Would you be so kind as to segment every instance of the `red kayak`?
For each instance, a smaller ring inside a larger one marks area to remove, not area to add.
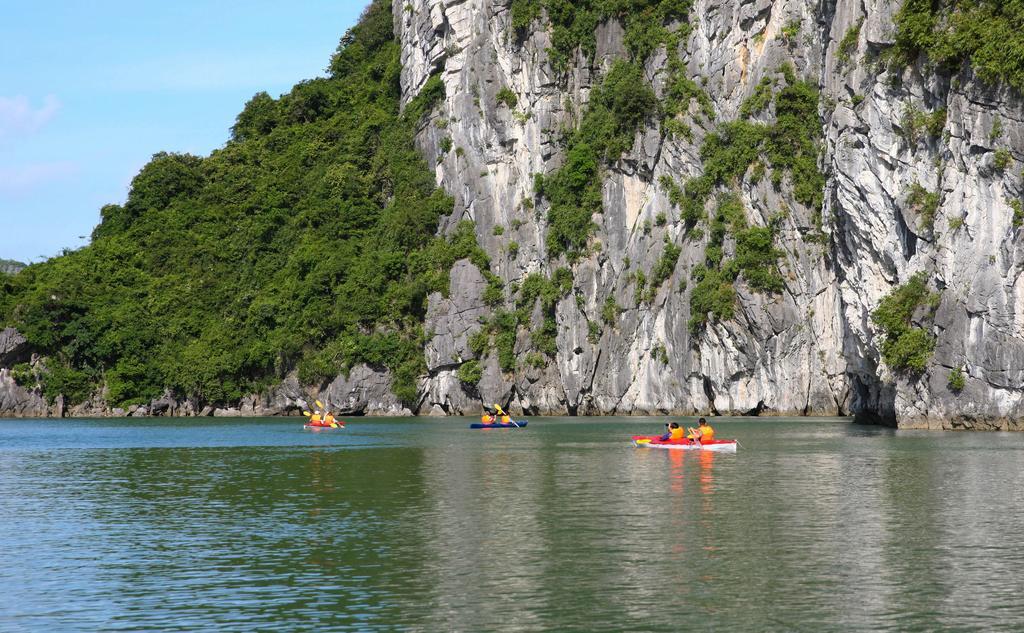
[[[632,436],[633,445],[637,447],[689,450],[702,450],[722,452],[736,452],[738,444],[737,440],[712,440],[701,443],[687,439],[661,440],[659,436]]]
[[[345,428],[344,424],[337,422],[330,423],[318,422],[309,422],[304,425],[304,428],[311,428],[315,429],[324,428],[329,429],[334,428],[336,429],[341,428]]]

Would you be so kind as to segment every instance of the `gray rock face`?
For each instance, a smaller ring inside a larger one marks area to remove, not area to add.
[[[681,49],[691,79],[703,78],[718,117],[714,124],[692,116],[693,140],[663,135],[654,121],[638,133],[633,146],[603,177],[603,208],[593,240],[603,245],[573,265],[573,296],[561,301],[556,308],[558,354],[543,367],[524,367],[503,375],[493,354],[484,359],[483,397],[536,413],[672,413],[862,414],[886,423],[931,428],[1012,428],[1024,414],[1020,374],[1024,365],[1024,301],[1021,253],[1008,200],[1022,198],[1019,163],[1024,149],[1024,116],[1019,95],[983,85],[967,70],[950,82],[918,66],[890,71],[873,59],[892,39],[892,17],[899,4],[876,0],[853,2],[696,0],[691,16],[692,33]],[[403,48],[402,100],[412,99],[430,75],[439,72],[448,96],[416,137],[420,151],[436,168],[437,182],[456,198],[456,208],[443,230],[466,218],[476,222],[478,240],[492,255],[492,271],[511,285],[532,272],[548,274],[566,262],[546,258],[546,206],[531,207],[533,173],[550,173],[563,159],[553,131],[572,123],[610,59],[623,55],[623,31],[617,23],[602,24],[597,31],[597,54],[592,62],[579,58],[565,77],[556,77],[547,60],[550,38],[541,19],[522,43],[512,36],[508,1],[415,0],[395,5],[395,27]],[[755,186],[745,180],[740,194],[751,225],[764,225],[784,206],[789,209],[776,239],[786,288],[778,296],[755,293],[739,282],[736,315],[694,336],[688,328],[692,269],[703,261],[707,240],[685,240],[679,214],[657,182],[665,174],[681,182],[703,171],[698,149],[718,122],[733,120],[758,83],[787,61],[821,89],[822,171],[827,178],[821,244],[804,239],[815,226],[814,212],[795,201],[788,177],[778,191],[765,179]],[[450,300],[432,298],[423,411],[473,412],[479,401],[452,375],[460,359],[468,358],[463,336],[486,311],[476,299],[481,278],[453,270]],[[893,373],[880,359],[878,333],[869,316],[888,292],[922,269],[943,298],[929,328],[937,337],[936,352],[920,377]],[[653,269],[666,239],[684,249],[673,273],[649,301],[637,301],[634,274]],[[909,142],[901,123],[908,106],[927,112],[947,108],[943,135]],[[941,195],[932,226],[907,202],[908,192],[914,182]],[[615,323],[588,337],[608,296],[625,308]],[[647,61],[646,76],[660,95],[667,75],[664,50]],[[863,20],[849,63],[839,59],[839,41]],[[1014,166],[1001,173],[992,165],[995,148],[1010,149]],[[953,367],[967,374],[966,388],[956,394],[946,386]],[[496,101],[496,93],[507,86],[518,98],[514,111]],[[528,332],[520,332],[516,350],[529,350]],[[782,35],[784,25],[800,24],[797,38]],[[460,151],[441,152],[445,136]],[[997,117],[1002,133],[990,139]]]
[[[296,373],[292,372],[279,384],[268,392],[259,396],[258,405],[253,407],[253,416],[301,415],[303,410],[307,410],[311,407],[308,403],[312,398],[301,388]]]
[[[20,262],[4,259],[0,259],[0,274],[7,274],[12,275],[16,274],[26,267],[26,265]]]
[[[34,366],[38,362],[31,353],[31,349],[26,339],[14,328],[8,327],[0,331],[0,415],[11,417],[42,417],[52,414],[51,408],[41,394],[38,385],[24,384],[20,385],[15,380],[11,370],[14,365],[28,361]],[[21,378],[22,383],[28,382]]]
[[[44,398],[39,394],[26,389],[18,385],[11,376],[10,369],[0,368],[0,411],[4,417],[43,417],[49,414],[49,408]]]
[[[483,302],[483,295],[487,282],[475,265],[466,260],[460,260],[454,265],[450,274],[450,296],[446,298],[439,293],[435,293],[428,297],[428,308],[424,326],[433,335],[425,348],[428,372],[435,373],[446,368],[456,367],[465,361],[476,357],[468,346],[468,337],[481,328],[481,320],[489,316],[491,311]]]
[[[469,337],[481,328],[481,322],[489,316],[492,311],[484,304],[483,295],[487,282],[476,266],[466,260],[459,260],[450,271],[450,292],[447,298],[436,292],[428,298],[428,306],[424,327],[432,335],[425,348],[425,352],[429,377],[420,411],[434,413],[462,413],[480,410],[479,392],[473,387],[461,384],[457,376],[458,367],[464,362],[477,358],[468,345]]]
[[[18,332],[15,328],[8,327],[0,331],[0,367],[4,367],[9,368],[16,364],[29,360],[31,353],[30,347],[25,337]]]
[[[373,415],[406,416],[413,413],[399,402],[390,389],[391,379],[389,371],[378,371],[365,365],[358,365],[351,370],[347,376],[339,376],[318,396],[327,409],[332,411],[337,415]]]

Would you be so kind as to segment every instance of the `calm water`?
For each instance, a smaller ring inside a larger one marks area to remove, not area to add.
[[[959,434],[898,431],[853,425],[846,420],[717,420],[718,436],[740,438],[737,455],[633,449],[627,436],[661,431],[660,420],[639,418],[535,418],[525,430],[470,431],[466,419],[356,419],[344,431],[306,432],[295,419],[176,421],[0,421],[0,630],[560,630],[1021,630],[1024,626],[1024,434]]]

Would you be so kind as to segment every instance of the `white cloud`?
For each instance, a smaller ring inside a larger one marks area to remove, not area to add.
[[[0,96],[0,141],[15,136],[32,134],[40,129],[55,116],[61,105],[57,98],[53,95],[46,96],[41,107],[34,110],[27,96],[17,95],[13,97]]]
[[[11,167],[0,166],[0,195],[18,195],[26,193],[40,186],[70,178],[79,172],[78,164],[68,161],[40,163]]]

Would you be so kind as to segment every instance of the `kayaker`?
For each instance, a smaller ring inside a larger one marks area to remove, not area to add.
[[[495,420],[494,411],[488,407],[484,407],[485,411],[481,417],[481,422],[484,424],[492,424]]]
[[[689,433],[687,437],[691,440],[702,444],[706,442],[713,441],[714,437],[714,429],[709,425],[704,417],[698,419],[698,427],[688,429]]]
[[[500,419],[502,424],[510,424],[511,418],[507,413],[503,411],[500,405],[494,404],[497,414],[501,415]]]
[[[315,411],[310,418],[310,425],[318,425],[322,423],[321,413]]]
[[[336,423],[336,419],[335,418],[331,412],[328,412],[324,418],[324,423],[328,425],[332,425]]]
[[[664,434],[660,438],[661,441],[684,439],[684,431],[677,422],[673,422],[665,425],[670,429]]]

